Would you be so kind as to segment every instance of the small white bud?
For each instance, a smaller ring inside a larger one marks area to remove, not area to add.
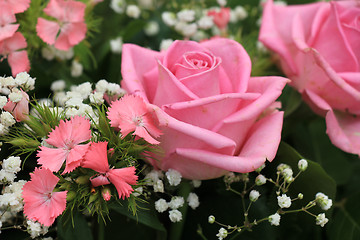
[[[326,217],[324,213],[322,213],[316,216],[316,225],[320,225],[321,227],[325,227],[324,226],[328,221],[328,219]]]
[[[260,193],[256,190],[252,190],[249,195],[250,200],[253,202],[257,201],[258,197],[259,199]]]
[[[264,184],[266,183],[266,179],[264,175],[259,174],[256,178],[255,180],[255,184],[259,186]]]
[[[269,221],[271,225],[278,226],[280,225],[280,222],[281,216],[277,213],[274,214],[269,216]]]
[[[307,169],[308,165],[308,164],[307,160],[303,159],[301,159],[300,161],[299,159],[298,166],[299,170],[301,171],[305,171]]]
[[[215,221],[215,217],[212,215],[211,214],[208,218],[208,222],[211,224],[213,224]]]

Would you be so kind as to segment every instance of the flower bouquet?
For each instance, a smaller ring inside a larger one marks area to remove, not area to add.
[[[360,2],[355,0],[332,1],[222,0],[212,1],[98,0],[0,0],[0,133],[1,153],[0,239],[95,239],[270,239],[358,239],[360,235],[358,172],[360,151]]]

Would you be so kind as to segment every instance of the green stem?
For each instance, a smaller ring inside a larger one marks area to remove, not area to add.
[[[103,219],[99,219],[98,226],[98,240],[105,240],[105,225]]]
[[[179,240],[181,239],[181,235],[183,231],[183,228],[185,223],[188,206],[186,202],[186,200],[188,196],[192,189],[191,185],[187,181],[186,183],[185,181],[180,184],[178,195],[183,197],[185,201],[184,206],[178,209],[182,214],[182,219],[181,221],[176,223],[172,223],[171,226],[169,235],[171,240]]]

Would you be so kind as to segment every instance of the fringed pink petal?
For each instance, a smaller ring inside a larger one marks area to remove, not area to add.
[[[107,146],[108,142],[92,142],[89,147],[88,150],[84,156],[84,159],[81,165],[84,168],[89,168],[100,173],[106,173],[109,169],[109,167],[107,155]]]
[[[111,183],[114,184],[118,192],[120,198],[124,199],[130,197],[130,195],[133,191],[133,189],[131,185],[135,185],[137,181],[138,177],[135,173],[135,167],[126,167],[128,168],[114,169],[110,169],[107,175]]]
[[[58,33],[60,29],[60,27],[58,23],[41,18],[39,18],[36,27],[37,35],[45,42],[51,45],[55,43],[55,40]]]
[[[54,172],[58,172],[60,169],[66,158],[68,154],[68,151],[61,148],[49,148],[41,145],[40,149],[37,154],[38,159],[37,162],[44,167],[49,169]]]

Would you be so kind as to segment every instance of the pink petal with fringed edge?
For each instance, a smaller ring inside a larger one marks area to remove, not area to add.
[[[50,0],[49,2],[43,11],[48,15],[53,17],[61,21],[65,21],[66,20],[65,15],[66,14],[65,11],[66,2],[63,0]]]
[[[12,74],[15,77],[18,73],[23,72],[29,72],[30,68],[30,62],[28,58],[28,55],[26,50],[22,50],[24,51],[19,51],[10,53],[8,57],[8,62],[11,68]]]
[[[54,172],[58,172],[66,159],[67,156],[69,152],[68,151],[61,148],[49,148],[41,145],[40,149],[37,154],[38,159],[37,162],[44,167],[49,169]]]
[[[148,132],[144,127],[136,127],[135,132],[132,134],[137,136],[141,138],[142,138],[146,141],[151,144],[159,144],[160,142],[154,139]]]
[[[84,159],[81,165],[84,168],[89,168],[100,173],[104,173],[108,171],[109,167],[107,155],[107,146],[108,142],[92,142],[89,147],[86,153],[85,154]]]
[[[15,14],[11,8],[11,6],[9,3],[2,1],[0,3],[0,26],[5,26],[8,24],[16,22],[16,19]]]
[[[92,178],[90,178],[91,184],[95,187],[96,187],[104,185],[110,184],[109,180],[107,179],[108,178],[102,175],[99,175],[99,176]]]
[[[25,11],[29,8],[31,0],[7,0],[7,1],[10,5],[12,10],[15,14],[17,13],[21,13]]]
[[[8,24],[4,26],[0,26],[0,41],[5,40],[3,39],[9,38],[14,35],[14,34],[17,30],[19,28],[19,24]]]
[[[83,159],[83,158],[89,147],[90,143],[82,145],[77,145],[72,148],[69,153],[66,160],[66,166],[63,173],[61,174],[64,174],[72,171],[76,168],[79,167]]]
[[[68,1],[67,0],[65,9],[63,10],[64,12],[66,21],[71,22],[82,22],[85,20],[84,18],[86,6],[86,4],[82,2],[76,1]]]
[[[59,23],[51,21],[42,18],[38,18],[38,21],[36,27],[37,35],[45,42],[51,45],[55,43],[55,40],[60,29]]]
[[[81,116],[75,116],[69,120],[61,120],[58,126],[50,132],[47,140],[46,140],[48,144],[52,145],[59,148],[64,147],[71,148],[80,143],[90,140],[91,137],[90,122],[89,120]]]
[[[22,196],[24,200],[24,213],[27,218],[32,220],[37,221],[46,226],[51,226],[57,217],[65,210],[66,206],[66,197],[67,191],[59,192],[53,192],[56,185],[59,180],[49,169],[45,168],[36,168],[34,173],[30,174],[32,179],[24,185],[22,189]]]
[[[247,90],[247,86],[251,71],[251,62],[250,58],[244,48],[240,44],[235,41],[229,39],[223,38],[218,38],[202,42],[200,45],[208,49],[217,57],[221,58],[222,61],[221,66],[224,70],[233,87],[231,92],[237,92],[242,93]],[[220,78],[220,83],[222,80]]]
[[[22,49],[27,47],[27,43],[25,38],[24,37],[20,32],[16,32],[12,37],[4,40],[4,43],[6,46],[7,51],[11,53],[12,52]]]
[[[62,25],[61,31],[57,39],[56,40],[54,45],[57,49],[66,51],[68,50],[79,43],[84,39],[86,34],[87,28],[85,23],[68,23],[63,26]]]
[[[135,173],[135,167],[126,167],[128,168],[110,169],[107,175],[111,183],[116,187],[119,197],[120,198],[124,199],[130,197],[130,195],[133,191],[133,189],[131,185],[136,185],[136,184],[138,177]]]

